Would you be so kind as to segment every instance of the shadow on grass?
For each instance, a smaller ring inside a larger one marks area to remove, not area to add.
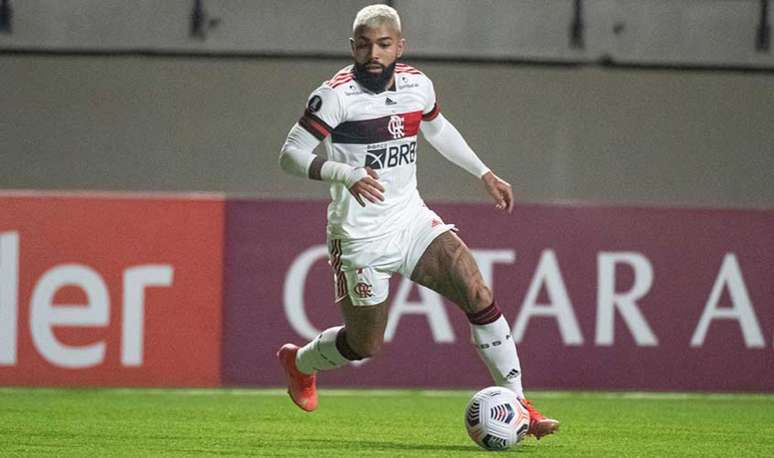
[[[468,446],[454,445],[410,443],[369,440],[365,441],[361,440],[321,439],[309,439],[305,441],[312,449],[315,445],[323,449],[332,448],[341,449],[345,448],[350,449],[367,449],[377,451],[403,451],[408,452],[412,451],[421,452],[439,451],[456,452],[487,453],[473,444]],[[532,453],[531,448],[527,448],[519,447],[519,452]]]

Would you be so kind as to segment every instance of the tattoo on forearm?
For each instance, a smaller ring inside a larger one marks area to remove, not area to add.
[[[322,157],[318,156],[315,157],[310,165],[308,173],[309,178],[315,180],[322,180],[321,175],[321,171],[323,164],[327,161]]]

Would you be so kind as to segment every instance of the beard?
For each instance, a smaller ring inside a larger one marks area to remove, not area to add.
[[[363,86],[370,91],[377,94],[383,92],[387,89],[387,84],[393,76],[396,62],[394,62],[386,67],[380,64],[376,64],[382,68],[382,72],[377,74],[369,72],[366,67],[369,65],[373,65],[374,63],[359,64],[355,63],[354,68],[354,78]]]

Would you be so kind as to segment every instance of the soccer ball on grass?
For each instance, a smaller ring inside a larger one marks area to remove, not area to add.
[[[466,408],[465,423],[467,431],[472,440],[480,447],[487,450],[504,450],[518,443],[526,434],[529,428],[529,414],[527,410],[521,403],[513,391],[502,387],[492,386],[477,392],[470,400]]]

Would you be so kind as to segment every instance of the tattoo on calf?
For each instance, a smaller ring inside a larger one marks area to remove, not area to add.
[[[491,291],[484,283],[475,260],[466,245],[454,234],[450,232],[446,232],[435,239],[421,257],[411,277],[412,280],[437,292],[460,307],[466,313],[476,313],[492,304],[493,300]]]

